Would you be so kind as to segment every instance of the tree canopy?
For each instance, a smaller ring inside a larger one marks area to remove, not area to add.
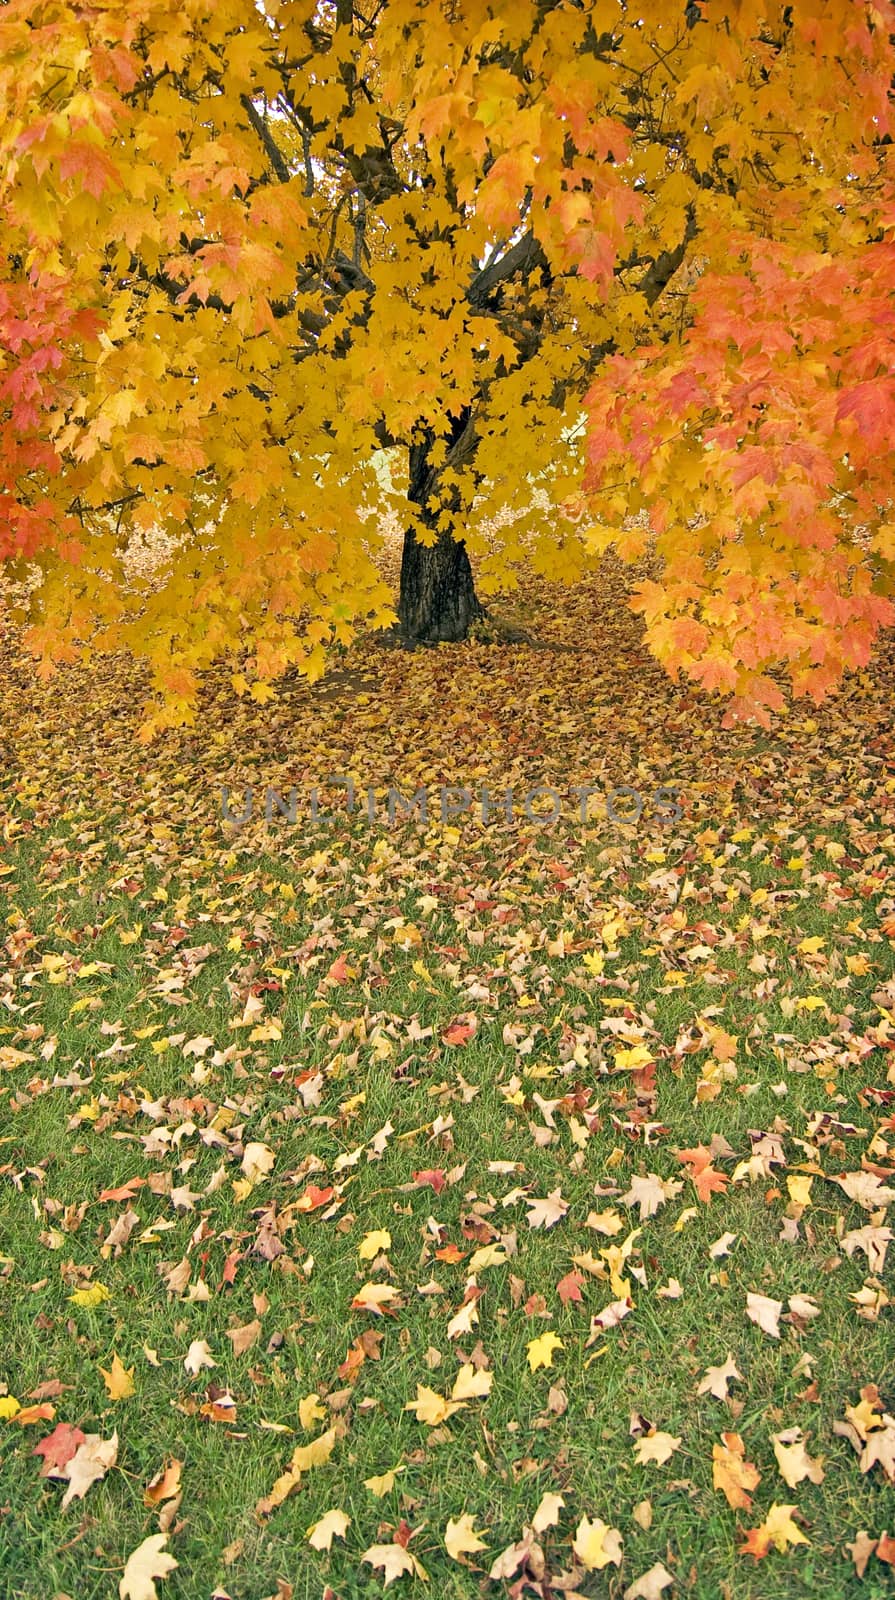
[[[104,6],[13,0],[0,12],[0,339],[0,554],[17,573],[39,567],[27,640],[46,668],[83,650],[127,647],[147,658],[163,702],[146,729],[192,717],[200,670],[226,658],[237,689],[263,702],[286,667],[319,675],[329,645],[394,617],[394,598],[376,562],[383,512],[398,514],[417,562],[468,549],[483,597],[512,583],[522,556],[540,574],[570,582],[608,547],[655,565],[634,591],[651,646],[667,667],[732,696],[733,715],[764,715],[782,702],[779,670],[797,692],[821,696],[868,657],[876,632],[893,619],[890,421],[893,402],[893,5],[860,1],[654,0],[642,8],[615,0],[362,0],[140,0]],[[146,579],[135,556],[147,534],[167,536],[163,569]],[[376,452],[402,448],[408,477],[383,475]]]

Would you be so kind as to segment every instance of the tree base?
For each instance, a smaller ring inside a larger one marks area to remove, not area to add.
[[[467,638],[473,625],[485,616],[484,609],[476,596],[471,565],[465,545],[448,534],[442,534],[433,546],[420,545],[411,529],[405,535],[402,558],[399,605],[399,633],[408,644],[432,644],[463,641]]]

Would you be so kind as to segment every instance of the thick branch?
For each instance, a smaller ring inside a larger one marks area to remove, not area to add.
[[[283,183],[288,182],[292,176],[285,158],[274,140],[266,121],[261,115],[248,94],[244,94],[241,98],[241,102],[247,113],[251,126],[258,136],[278,180]]]

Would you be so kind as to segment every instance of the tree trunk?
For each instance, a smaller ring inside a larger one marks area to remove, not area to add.
[[[405,531],[402,559],[399,604],[399,625],[402,636],[412,642],[458,641],[467,638],[471,624],[485,613],[476,595],[471,565],[465,544],[448,533],[440,533],[436,543],[428,547],[418,542],[412,528]],[[421,520],[433,530],[444,507],[458,511],[459,499],[439,493],[438,470],[430,464],[430,450],[435,438],[428,429],[423,439],[410,448],[409,499],[420,507]],[[449,450],[456,451],[451,464],[458,459],[457,449],[471,433],[467,412],[453,426]]]

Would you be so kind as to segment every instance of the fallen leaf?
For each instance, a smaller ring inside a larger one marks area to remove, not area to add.
[[[531,1525],[534,1532],[539,1535],[559,1522],[559,1514],[565,1504],[563,1496],[546,1490],[542,1497],[532,1519]]]
[[[550,1329],[527,1343],[527,1358],[532,1373],[542,1367],[552,1367],[554,1352],[565,1348],[563,1341]]]
[[[120,1600],[159,1600],[154,1580],[163,1578],[178,1567],[178,1561],[164,1550],[167,1543],[168,1534],[153,1534],[146,1539],[129,1555],[118,1589]]]
[[[428,1574],[413,1553],[398,1543],[374,1545],[364,1552],[360,1560],[382,1570],[384,1575],[384,1586],[387,1587],[399,1577],[405,1574],[415,1575],[423,1581],[428,1581]]]
[[[857,1533],[853,1542],[844,1546],[851,1556],[858,1579],[863,1578],[867,1566],[871,1555],[877,1550],[877,1540],[869,1536],[866,1531],[862,1529]]]
[[[722,1443],[713,1445],[713,1487],[722,1492],[732,1508],[748,1510],[752,1504],[750,1491],[756,1488],[761,1480],[761,1475],[752,1463],[745,1459],[745,1449],[742,1439],[736,1433],[726,1432],[722,1434]]]
[[[473,1554],[488,1547],[475,1530],[475,1519],[470,1513],[464,1513],[457,1519],[450,1519],[447,1524],[444,1536],[445,1547],[452,1560],[459,1561],[465,1554]]]
[[[660,1561],[624,1590],[623,1600],[660,1600],[664,1590],[670,1586],[675,1580]]]
[[[382,1474],[373,1476],[364,1480],[364,1485],[376,1498],[382,1498],[392,1490],[397,1475],[405,1471],[404,1465],[398,1465]]]
[[[781,1302],[754,1292],[747,1292],[747,1317],[773,1338],[780,1338],[779,1319],[784,1306]]]
[[[531,1229],[552,1228],[568,1213],[569,1206],[558,1187],[545,1198],[529,1198],[526,1202],[528,1206],[527,1217],[528,1224]]]
[[[635,1458],[638,1465],[654,1464],[665,1465],[681,1444],[681,1439],[666,1432],[652,1430],[636,1440],[634,1448]]]
[[[796,1427],[772,1436],[772,1441],[779,1472],[789,1487],[794,1488],[806,1477],[815,1484],[821,1483],[825,1476],[821,1458],[810,1458],[807,1454],[800,1429]]]
[[[90,1434],[86,1435],[74,1454],[61,1468],[50,1471],[46,1476],[66,1480],[68,1485],[61,1503],[62,1509],[66,1509],[73,1499],[82,1499],[92,1484],[102,1479],[117,1460],[118,1441],[117,1432],[108,1440],[103,1440],[100,1435]]]
[[[463,1402],[470,1399],[486,1397],[490,1393],[493,1382],[493,1372],[485,1370],[478,1370],[470,1363],[465,1363],[460,1369],[451,1390],[451,1400]]]
[[[217,1363],[212,1356],[206,1340],[194,1340],[190,1345],[183,1363],[184,1367],[188,1374],[195,1376],[203,1369],[216,1367]]]
[[[573,1543],[573,1549],[579,1561],[589,1570],[600,1570],[612,1562],[620,1566],[622,1558],[622,1539],[619,1531],[610,1527],[599,1519],[591,1520],[584,1516],[580,1521]]]
[[[729,1384],[733,1381],[742,1381],[742,1375],[737,1368],[730,1352],[722,1365],[709,1367],[697,1387],[697,1395],[709,1394],[722,1401],[728,1398]]]
[[[181,1476],[183,1463],[176,1458],[170,1458],[144,1489],[143,1501],[144,1507],[151,1508],[177,1496],[180,1490]]]
[[[315,1423],[323,1420],[326,1416],[326,1409],[320,1402],[320,1396],[316,1392],[302,1398],[298,1406],[299,1418],[302,1428],[309,1430]]]
[[[310,1545],[317,1550],[330,1550],[334,1538],[343,1539],[352,1520],[341,1509],[335,1508],[327,1512],[307,1529],[305,1537]]]
[[[275,1154],[266,1144],[259,1142],[251,1142],[245,1146],[241,1167],[248,1181],[253,1185],[259,1183],[273,1168],[275,1161]]]
[[[80,1429],[64,1422],[59,1422],[55,1429],[34,1447],[32,1454],[44,1457],[41,1473],[41,1477],[56,1476],[65,1476],[60,1470],[73,1458],[79,1446],[85,1442],[86,1436]]]
[[[109,1397],[114,1401],[120,1401],[128,1398],[134,1394],[135,1388],[133,1380],[134,1368],[126,1369],[123,1365],[117,1353],[113,1353],[111,1365],[109,1371],[100,1367],[100,1372],[104,1380]]]
[[[360,1260],[365,1261],[371,1260],[381,1253],[391,1249],[392,1237],[388,1229],[377,1229],[366,1232],[358,1247],[358,1253]]]
[[[403,1409],[415,1412],[418,1420],[431,1427],[439,1426],[466,1403],[448,1400],[429,1387],[417,1384],[416,1399],[407,1403]]]
[[[255,1319],[246,1325],[228,1330],[227,1335],[231,1342],[234,1356],[241,1356],[257,1342],[262,1332],[262,1325],[259,1319]]]
[[[757,1560],[766,1556],[772,1545],[781,1553],[791,1545],[805,1544],[809,1542],[793,1521],[792,1516],[797,1509],[796,1505],[785,1505],[774,1503],[770,1509],[763,1523],[756,1528],[749,1530],[741,1550],[752,1555]]]
[[[324,1464],[332,1453],[339,1434],[335,1427],[331,1427],[306,1445],[298,1445],[293,1451],[289,1467],[293,1473],[300,1473]]]

